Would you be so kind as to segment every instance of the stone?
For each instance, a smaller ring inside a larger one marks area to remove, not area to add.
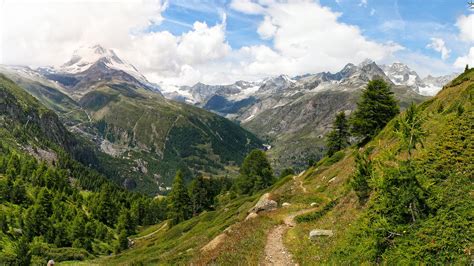
[[[313,202],[309,205],[312,207],[316,207],[317,205],[317,203]]]
[[[223,233],[217,236],[207,244],[203,247],[201,249],[202,252],[208,252],[213,250],[223,243],[227,236],[225,233]]]
[[[332,230],[328,230],[317,229],[310,231],[309,235],[309,239],[312,240],[319,238],[317,237],[322,237],[326,236],[329,237],[333,236],[333,232]]]
[[[291,205],[290,203],[286,202],[285,201],[282,205],[282,207],[287,207]]]
[[[250,212],[252,213],[249,213],[247,217],[246,216],[245,220],[253,219],[259,216],[258,215],[258,214],[254,212]]]
[[[254,212],[257,213],[261,211],[269,211],[277,209],[278,205],[276,201],[270,199],[270,193],[265,193],[265,194],[261,196],[261,197],[255,206],[248,211],[250,213]]]

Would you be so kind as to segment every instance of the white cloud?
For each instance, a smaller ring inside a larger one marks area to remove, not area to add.
[[[367,7],[368,3],[368,0],[360,0],[359,4],[358,5],[362,7]]]
[[[447,48],[443,39],[439,38],[431,38],[431,43],[426,46],[426,47],[434,50],[440,53],[443,60],[445,60],[448,58],[451,51],[451,50]]]
[[[467,64],[471,67],[473,67],[474,65],[474,47],[471,47],[468,54],[464,56],[458,57],[454,63],[454,66],[459,69],[463,69]]]
[[[232,0],[230,7],[235,10],[243,13],[250,14],[261,14],[264,12],[264,8],[260,5],[256,3],[251,0]]]
[[[49,0],[28,1],[24,0],[4,0],[0,9],[0,41],[2,45],[0,52],[0,62],[8,64],[27,64],[32,65],[59,64],[66,61],[73,50],[80,45],[100,43],[108,47],[121,49],[129,45],[131,36],[134,32],[139,32],[153,23],[158,24],[163,20],[161,13],[166,7],[166,3],[159,0],[100,0],[96,1],[88,0],[73,0],[69,1]]]
[[[372,16],[375,15],[376,11],[373,7],[370,12],[371,17]]]
[[[272,29],[268,31],[258,30],[262,37],[273,37],[272,57],[272,61],[268,62],[255,59],[252,66],[263,72],[267,66],[272,74],[273,70],[292,75],[322,71],[337,71],[349,62],[357,63],[367,58],[371,58],[378,61],[391,55],[396,51],[402,49],[399,45],[391,43],[382,44],[369,40],[363,36],[359,28],[338,21],[340,14],[332,11],[328,8],[322,7],[317,3],[308,1],[295,1],[287,3],[272,3],[266,9],[266,16],[260,25],[259,29]],[[269,54],[268,50],[260,48],[258,50]]]
[[[459,37],[462,41],[474,43],[474,14],[472,14],[468,16],[461,15],[457,20],[456,24],[459,29],[460,33],[459,32]]]
[[[261,38],[266,39],[270,39],[275,35],[277,28],[272,22],[270,16],[266,16],[265,15],[264,20],[259,26],[257,30],[257,31]]]
[[[367,58],[377,61],[381,61],[393,58],[393,54],[403,48],[395,43],[381,43],[366,39],[359,28],[339,21],[340,14],[322,6],[316,1],[293,0],[288,2],[265,0],[254,1],[236,0],[232,1],[231,8],[249,14],[262,14],[258,32],[261,38],[270,40],[271,45],[246,46],[239,49],[232,49],[226,41],[226,27],[225,16],[220,24],[211,25],[201,22],[195,22],[190,30],[180,35],[175,35],[166,31],[150,32],[142,30],[152,23],[159,24],[163,19],[161,13],[168,5],[159,0],[74,0],[70,1],[50,0],[27,1],[6,0],[0,10],[1,54],[0,62],[8,64],[47,65],[59,65],[68,60],[73,50],[80,45],[89,45],[97,43],[116,50],[118,55],[134,65],[148,78],[153,81],[179,85],[190,85],[199,81],[212,84],[232,82],[239,79],[254,80],[270,75],[285,74],[293,75],[326,71],[338,71],[349,62],[357,63]]]

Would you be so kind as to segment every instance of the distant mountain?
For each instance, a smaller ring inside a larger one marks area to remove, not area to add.
[[[402,63],[397,62],[390,65],[382,65],[381,67],[385,73],[390,79],[394,84],[399,85],[409,86],[415,91],[423,95],[432,96],[436,94],[446,84],[457,76],[457,74],[454,74],[437,77],[428,76],[422,79],[420,77],[415,71],[411,69],[406,65]]]
[[[403,108],[413,101],[418,102],[426,98],[419,94],[413,87],[405,85],[398,85],[389,78],[381,67],[371,60],[366,60],[358,65],[349,63],[340,71],[335,73],[325,72],[310,74],[293,78],[283,75],[267,78],[257,82],[245,82],[241,81],[228,85],[207,85],[200,83],[190,87],[174,87],[172,94],[164,92],[164,96],[186,101],[236,121],[271,144],[273,148],[269,152],[277,170],[291,166],[299,168],[305,167],[308,158],[312,157],[316,159],[322,155],[324,147],[324,136],[329,129],[336,112],[343,111],[349,113],[354,109],[360,92],[368,81],[376,77],[383,79],[391,85]]]
[[[181,169],[187,179],[197,175],[213,176],[226,175],[237,171],[236,167],[250,150],[261,147],[262,143],[256,136],[242,128],[237,124],[208,111],[182,103],[165,99],[161,93],[130,71],[136,70],[119,58],[111,51],[98,46],[76,52],[70,61],[58,69],[42,68],[35,70],[25,67],[17,67],[1,66],[0,71],[18,82],[20,86],[58,114],[71,132],[81,136],[94,143],[98,149],[107,154],[101,162],[108,172],[117,172],[112,178],[118,183],[128,188],[152,194],[159,193],[166,193],[177,170]]]
[[[59,85],[65,88],[72,97],[77,99],[80,98],[88,92],[99,86],[105,82],[111,83],[116,82],[126,83],[132,86],[138,87],[142,87],[149,90],[159,91],[159,87],[155,84],[150,83],[134,66],[119,58],[113,50],[106,49],[99,45],[89,47],[82,47],[76,50],[69,61],[59,67],[40,67],[36,71],[48,79],[54,81]]]

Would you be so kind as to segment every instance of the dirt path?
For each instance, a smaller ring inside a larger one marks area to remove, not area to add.
[[[139,240],[148,238],[157,233],[163,229],[169,224],[167,222],[165,223],[158,229],[157,230],[150,233],[146,235],[140,237],[134,238],[132,239],[135,240]]]
[[[271,230],[267,238],[267,243],[265,247],[265,259],[262,265],[298,265],[293,259],[291,254],[285,247],[283,242],[283,238],[287,230],[291,227],[295,226],[297,224],[294,220],[295,217],[309,212],[315,211],[318,208],[312,208],[310,209],[305,209],[291,214],[284,218],[284,224],[277,226]]]
[[[293,227],[297,224],[294,220],[295,217],[309,212],[315,211],[318,208],[312,208],[308,209],[304,209],[290,214],[284,218],[284,223],[273,228],[268,235],[266,244],[265,249],[265,258],[262,265],[298,265],[293,259],[291,254],[286,248],[283,242],[283,238],[285,234],[290,227]],[[305,194],[307,191],[303,184],[302,180],[298,178],[301,174],[293,177],[294,182],[297,182],[299,186]]]
[[[297,178],[301,176],[301,174],[298,176],[293,176],[293,180],[298,183],[298,187],[300,187],[302,189],[303,193],[307,193],[307,190],[305,186],[304,188],[303,181],[300,179],[297,180]]]

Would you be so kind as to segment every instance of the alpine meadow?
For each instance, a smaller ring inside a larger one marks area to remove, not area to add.
[[[50,0],[27,1],[5,0],[0,3],[0,265],[424,265],[470,265],[474,264],[474,57],[474,3],[465,1],[378,0],[195,0],[112,0],[82,1]]]

